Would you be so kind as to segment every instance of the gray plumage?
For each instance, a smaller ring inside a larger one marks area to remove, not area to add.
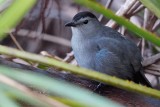
[[[141,63],[142,59],[140,51],[136,45],[131,41],[124,37],[118,32],[111,28],[105,26],[100,23],[96,17],[92,13],[88,12],[81,12],[76,15],[75,15],[71,23],[66,24],[66,26],[71,26],[72,32],[72,37],[71,42],[74,54],[77,61],[80,66],[90,69],[105,73],[110,75],[119,77],[119,78],[131,80],[137,83],[141,83],[145,85],[150,86],[150,84],[141,71],[142,67]]]

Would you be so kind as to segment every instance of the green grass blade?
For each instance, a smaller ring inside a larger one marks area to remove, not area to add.
[[[0,107],[20,107],[20,105],[13,100],[8,97],[5,93],[6,93],[5,90],[1,89],[4,87],[0,87]]]
[[[143,29],[138,27],[130,22],[126,19],[122,17],[116,16],[111,10],[107,9],[103,6],[97,3],[90,0],[74,0],[75,2],[85,6],[96,11],[97,12],[102,14],[106,17],[114,20],[119,24],[125,26],[126,28],[134,33],[140,37],[142,37],[149,41],[158,46],[160,46],[160,38],[155,35],[154,34]]]
[[[130,91],[136,92],[142,94],[154,97],[160,99],[160,91],[150,88],[136,84],[132,82],[130,82],[117,78],[111,76],[98,72],[94,71],[79,67],[75,66],[62,62],[58,61],[54,59],[38,55],[26,52],[20,51],[19,50],[0,45],[0,53],[3,54],[9,55],[20,58],[24,59],[41,63],[47,65],[57,67],[75,74],[79,75],[92,79],[92,80],[96,80],[100,82],[105,83],[109,85],[110,85],[123,89]]]
[[[71,107],[88,107],[88,106],[83,104],[78,101],[73,100],[65,98],[59,97],[51,97],[59,101],[64,103],[65,104],[69,105]]]
[[[0,6],[2,3],[6,0],[0,0]]]
[[[14,100],[17,100],[25,102],[30,105],[32,106],[36,106],[36,107],[40,106],[49,107],[48,104],[47,104],[36,99],[32,96],[30,96],[26,94],[21,91],[10,86],[3,83],[0,83],[0,87],[4,87],[2,88],[6,90],[5,94],[10,97]],[[3,103],[2,101],[1,103]],[[6,107],[8,107],[7,105]]]
[[[70,98],[85,104],[89,106],[90,107],[123,107],[119,105],[115,103],[114,103],[108,99],[107,101],[107,99],[97,95],[87,90],[72,85],[66,82],[59,80],[54,79],[37,73],[29,72],[21,70],[11,68],[7,68],[2,66],[0,66],[0,73],[4,74],[5,75],[21,82],[32,86],[42,90],[45,90],[50,93],[59,95],[60,96]]]
[[[140,0],[144,6],[145,6],[150,10],[159,18],[160,18],[160,0]]]
[[[0,42],[4,37],[5,39],[6,34],[9,30],[13,28],[19,23],[24,16],[31,8],[36,2],[36,0],[14,0],[13,4],[10,5],[8,9],[7,9],[2,13],[0,15]]]

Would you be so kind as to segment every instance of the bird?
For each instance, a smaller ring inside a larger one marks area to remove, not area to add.
[[[88,11],[83,11],[78,13],[73,17],[72,21],[65,24],[66,27],[71,27],[72,34],[71,43],[75,58],[79,66],[96,71],[103,73],[120,78],[125,80],[129,80],[139,84],[139,83],[146,86],[151,87],[152,87],[150,83],[147,79],[144,74],[142,65],[141,63],[143,59],[141,55],[141,53],[139,49],[135,43],[128,39],[123,35],[115,30],[100,23],[100,22],[96,16],[92,13]]]

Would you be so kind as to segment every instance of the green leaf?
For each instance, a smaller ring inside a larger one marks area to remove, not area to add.
[[[49,107],[48,104],[47,104],[44,102],[37,100],[35,97],[28,95],[21,91],[17,89],[3,83],[0,83],[0,90],[6,90],[6,92],[4,92],[6,96],[12,98],[12,100],[14,100],[19,99],[17,100],[22,101],[28,103],[30,105],[36,106],[36,107],[40,106]],[[1,106],[4,107],[9,107],[7,106]],[[2,102],[1,103],[2,105]]]
[[[9,55],[20,58],[28,60],[37,62],[51,66],[65,70],[72,73],[86,77],[100,82],[105,83],[109,85],[130,91],[136,92],[142,94],[154,97],[160,99],[160,91],[137,84],[136,84],[132,82],[128,82],[128,81],[113,77],[106,74],[90,70],[80,67],[75,66],[62,62],[58,61],[54,59],[38,55],[22,51],[4,46],[1,46],[0,44],[0,53],[3,54]]]
[[[152,33],[141,28],[140,28],[133,24],[129,21],[123,17],[116,16],[111,10],[107,9],[103,6],[97,3],[90,0],[74,0],[75,2],[85,6],[96,11],[97,12],[103,14],[104,16],[114,20],[119,24],[124,26],[129,30],[131,31],[140,37],[142,37],[149,41],[158,46],[160,46],[160,38],[155,35]]]
[[[150,10],[159,18],[160,18],[160,0],[140,0],[144,6],[145,6]]]
[[[77,86],[72,85],[64,81],[53,79],[55,78],[50,78],[46,76],[36,73],[27,72],[27,71],[10,68],[4,67],[5,66],[0,66],[0,73],[1,73],[7,76],[26,84],[30,85],[30,86],[38,88],[38,89],[47,91],[49,93],[63,97],[69,98],[74,100],[78,101],[83,104],[88,105],[88,107],[121,107],[123,107],[119,105],[115,103],[114,103],[108,99],[95,94],[85,89],[80,88]]]
[[[15,0],[11,6],[2,13],[0,15],[0,41],[4,38],[6,37],[6,33],[17,25],[21,20],[24,16],[31,8],[36,2],[36,0]]]
[[[13,100],[12,100],[8,97],[4,94],[6,94],[5,90],[2,89],[2,87],[0,87],[0,107],[20,107],[20,105]]]
[[[65,98],[55,97],[57,98],[53,97],[55,99],[59,101],[64,103],[65,104],[69,105],[71,107],[88,107],[88,106],[83,104],[78,101],[73,100]]]
[[[2,3],[6,0],[0,0],[0,6]]]

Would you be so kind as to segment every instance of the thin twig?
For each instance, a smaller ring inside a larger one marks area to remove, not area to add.
[[[132,5],[135,5],[133,4],[137,1],[135,0],[128,0],[124,3],[123,7],[122,5],[121,7],[116,13],[116,15],[121,16],[122,16],[127,13],[129,9],[130,9]],[[116,22],[112,20],[111,20],[105,25],[113,28],[114,28],[116,24]]]
[[[160,72],[160,65],[158,64],[151,64],[150,66],[145,69],[148,69]]]
[[[160,76],[160,73],[152,70],[146,69],[145,72],[156,76]]]
[[[155,25],[156,22],[158,18],[153,14],[152,15],[149,21],[150,22],[148,26],[148,30],[152,32],[154,31],[152,30],[154,25]]]
[[[145,8],[144,5],[140,5],[136,10],[135,9],[131,15],[135,15],[136,14]]]
[[[14,36],[11,32],[9,34],[11,38],[19,50],[24,51],[23,49]]]
[[[44,56],[49,57],[55,59],[59,61],[63,61],[64,60],[59,57],[55,55],[52,55],[45,51],[41,51],[40,54]]]
[[[74,54],[72,50],[69,54],[68,52],[67,55],[63,60],[64,62],[68,62],[69,64],[74,58]]]
[[[145,8],[144,13],[144,19],[142,27],[145,29],[147,29],[148,25],[148,23],[150,16],[151,13],[150,12],[147,8]],[[143,58],[145,47],[145,40],[146,39],[142,38],[141,50],[141,54]]]
[[[123,26],[121,26],[118,31],[119,32],[123,35],[125,35],[126,28]]]
[[[19,50],[24,51],[23,49],[16,39],[10,31],[9,35],[10,33],[10,36],[15,44]],[[34,63],[30,61],[23,61],[29,64],[34,65]]]
[[[151,14],[149,10],[146,8],[144,10],[144,16],[143,27],[145,30],[148,26],[148,22]]]
[[[128,11],[126,14],[130,14],[134,12],[132,11],[136,11],[134,10],[136,9],[140,6],[140,2],[138,1],[137,0],[134,4],[133,6],[132,4],[132,6]]]
[[[155,62],[160,60],[160,53],[157,54],[146,59],[142,62],[142,65],[145,67],[150,65],[154,63],[155,63]]]
[[[155,31],[159,28],[160,24],[160,19],[157,19],[151,30],[154,32]]]

